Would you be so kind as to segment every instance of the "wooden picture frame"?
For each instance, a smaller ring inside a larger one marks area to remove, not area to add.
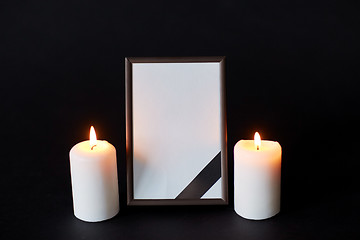
[[[166,58],[133,57],[125,58],[126,86],[126,153],[127,175],[127,205],[215,205],[228,204],[227,135],[225,93],[225,57],[172,57]]]

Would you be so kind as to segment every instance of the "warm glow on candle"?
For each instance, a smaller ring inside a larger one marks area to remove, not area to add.
[[[96,147],[97,141],[95,130],[93,126],[91,126],[90,131],[90,146],[92,150],[95,145]]]
[[[101,140],[97,141],[95,130],[91,125],[88,139],[78,143],[72,147],[69,154],[70,158],[70,164],[72,191],[74,215],[79,219],[88,222],[98,222],[106,220],[115,216],[119,210],[118,182],[117,171],[116,150],[114,146],[105,140]]]
[[[254,136],[254,141],[256,149],[259,150],[261,145],[261,140],[260,136],[258,132],[256,132]]]

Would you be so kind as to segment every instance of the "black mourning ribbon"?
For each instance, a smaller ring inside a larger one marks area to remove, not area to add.
[[[200,199],[221,177],[221,150],[204,168],[190,183],[175,199]]]

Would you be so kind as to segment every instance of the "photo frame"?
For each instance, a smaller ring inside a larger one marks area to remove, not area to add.
[[[225,57],[219,57],[172,57],[168,58],[136,57],[125,58],[126,87],[126,153],[127,175],[127,205],[220,205],[228,204],[227,142],[225,82]]]

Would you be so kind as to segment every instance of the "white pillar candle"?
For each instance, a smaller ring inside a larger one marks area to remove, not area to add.
[[[260,137],[257,132],[255,135],[255,140],[241,140],[234,146],[234,204],[235,212],[246,219],[259,220],[269,218],[277,214],[280,210],[280,194],[281,172],[281,156],[282,152],[280,144],[278,142],[270,141],[261,141]]]
[[[115,147],[106,141],[100,140],[96,140],[95,130],[91,126],[90,135],[90,140],[81,142],[75,145],[70,151],[70,161],[72,188],[74,213],[76,217],[84,221],[91,222],[96,222],[105,220],[114,217],[119,211],[118,181],[117,174],[116,151]]]

